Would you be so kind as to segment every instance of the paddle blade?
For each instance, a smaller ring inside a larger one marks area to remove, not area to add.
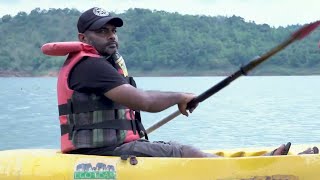
[[[316,21],[316,22],[311,23],[307,25],[306,25],[294,33],[293,32],[292,36],[294,39],[298,39],[300,40],[307,36],[309,34],[314,30],[320,25],[320,21]]]

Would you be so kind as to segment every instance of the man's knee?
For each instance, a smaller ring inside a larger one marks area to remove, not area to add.
[[[219,157],[213,154],[206,153],[192,146],[186,145],[182,145],[182,157],[187,158],[204,157]]]

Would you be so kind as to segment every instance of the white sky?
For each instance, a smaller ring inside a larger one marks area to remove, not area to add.
[[[265,23],[275,27],[296,24],[303,24],[316,21],[320,19],[320,0],[0,0],[0,17],[6,14],[15,15],[19,12],[23,11],[28,13],[32,10],[38,7],[42,9],[57,8],[75,8],[81,11],[88,9],[95,6],[104,8],[108,11],[122,12],[130,8],[144,8],[154,10],[163,10],[169,12],[177,12],[181,14],[195,14],[216,16],[214,15],[230,16],[234,15],[242,17],[247,21],[254,21],[258,24],[262,24]]]

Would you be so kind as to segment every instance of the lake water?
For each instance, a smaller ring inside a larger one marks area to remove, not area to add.
[[[176,141],[186,144],[194,145],[202,149],[216,149],[265,146],[275,146],[290,141],[294,144],[318,144],[320,135],[320,76],[258,76],[240,77],[228,86],[199,105],[197,109],[188,118],[181,115],[148,135],[151,140]],[[56,94],[56,78],[0,78],[0,150],[9,149],[32,148],[53,148],[57,149],[61,146],[59,140],[60,131],[59,127]],[[184,91],[200,94],[226,77],[141,77],[136,79],[139,88],[146,90]],[[148,127],[177,110],[175,106],[160,113],[142,113],[143,123]]]

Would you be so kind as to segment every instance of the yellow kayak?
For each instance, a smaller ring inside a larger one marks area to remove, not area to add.
[[[61,154],[58,150],[48,149],[32,149],[10,150],[0,151],[0,179],[3,180],[114,180],[143,180],[147,179],[158,180],[190,179],[209,180],[269,180],[273,179],[294,180],[316,180],[320,179],[320,154],[304,155],[295,155],[310,146],[292,146],[287,156],[259,156],[274,149],[272,148],[263,148],[239,150],[239,149],[220,151],[206,151],[223,156],[223,158],[164,158],[136,157],[137,164],[133,166],[130,162],[130,158],[123,160],[119,157],[96,156]]]

